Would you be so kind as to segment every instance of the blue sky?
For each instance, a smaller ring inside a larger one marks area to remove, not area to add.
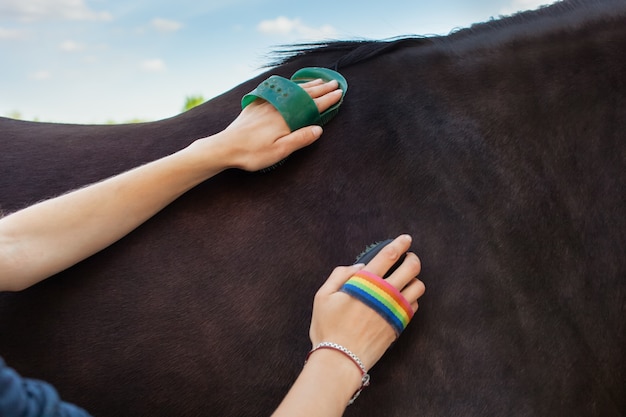
[[[178,114],[187,96],[200,95],[209,100],[259,73],[262,65],[268,62],[267,55],[280,44],[333,39],[381,39],[404,35],[446,34],[455,29],[501,15],[534,8],[553,0],[387,0],[371,2],[344,0],[307,2],[274,0],[21,0],[0,0],[0,116],[10,116],[17,112],[25,119],[74,123],[103,123],[109,120],[120,122],[135,118],[155,120]]]

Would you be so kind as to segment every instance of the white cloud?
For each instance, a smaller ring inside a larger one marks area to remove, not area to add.
[[[107,21],[112,19],[111,13],[104,11],[96,11],[92,10],[85,4],[84,0],[2,0],[0,3],[0,17],[17,19],[23,21],[31,21],[51,19],[72,20],[80,20]]]
[[[329,38],[336,35],[336,31],[331,25],[325,25],[315,28],[306,25],[298,18],[290,19],[284,16],[280,16],[272,20],[265,20],[260,22],[257,27],[258,31],[264,34],[275,35],[297,35],[304,38],[313,39]]]
[[[59,47],[62,51],[69,52],[74,52],[81,51],[85,49],[85,45],[81,43],[70,40],[66,40],[59,45]]]
[[[166,67],[165,62],[161,59],[148,59],[150,60],[145,60],[141,63],[141,67],[143,71],[150,72],[161,72],[165,71]]]
[[[555,2],[555,0],[512,0],[510,4],[502,9],[501,12],[503,14],[510,14],[522,11],[535,9],[541,6],[551,4]]]
[[[258,29],[261,33],[270,34],[288,34],[292,32],[299,23],[300,25],[300,19],[295,19],[291,20],[283,16],[281,16],[273,20],[265,20],[259,23]]]
[[[46,80],[51,78],[51,74],[49,71],[45,70],[41,70],[30,74],[29,77],[30,79],[35,80],[41,81]]]
[[[166,33],[171,32],[175,32],[182,28],[182,23],[172,20],[165,19],[161,18],[155,18],[150,22],[153,28],[160,32]]]

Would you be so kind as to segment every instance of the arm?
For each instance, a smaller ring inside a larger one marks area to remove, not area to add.
[[[358,265],[336,268],[315,296],[310,332],[313,347],[322,342],[332,342],[344,346],[359,357],[368,372],[396,338],[395,332],[385,320],[366,305],[339,290],[344,283],[361,268],[380,276],[384,275],[403,253],[409,249],[411,239],[407,234],[399,237],[387,246],[367,265]],[[273,417],[338,417],[342,415],[349,401],[361,385],[361,369],[342,353],[332,349],[321,349],[313,352],[288,394],[273,415]],[[399,290],[415,312],[418,307],[417,299],[425,292],[424,284],[416,278],[420,271],[420,261],[415,254],[409,252],[403,263],[386,281]]]
[[[323,133],[320,126],[307,127],[291,133],[279,113],[268,103],[257,101],[244,109],[235,121],[223,131],[213,136],[198,140],[181,151],[95,184],[37,204],[0,219],[0,290],[21,290],[67,268],[119,240],[185,192],[209,178],[228,168],[237,168],[254,171],[271,165],[281,160],[294,151],[315,141]],[[320,110],[324,110],[339,100],[341,93],[335,82],[325,83],[314,81],[303,86],[315,100]]]
[[[342,415],[350,399],[360,386],[361,375],[357,367],[341,354],[335,351],[325,349],[316,352],[311,356],[288,393],[272,417],[337,417]]]
[[[2,358],[0,358],[0,416],[11,416],[34,417],[42,416],[49,417],[90,417],[86,411],[72,404],[62,401],[54,387],[43,381],[26,378],[22,377],[12,369],[6,366]]]

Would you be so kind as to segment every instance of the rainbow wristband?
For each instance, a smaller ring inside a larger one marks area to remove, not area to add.
[[[412,318],[414,313],[409,303],[401,294],[398,290],[381,277],[366,271],[361,270],[349,279],[339,290],[348,294],[362,302],[371,308],[384,318],[393,327],[398,337],[402,332]]]

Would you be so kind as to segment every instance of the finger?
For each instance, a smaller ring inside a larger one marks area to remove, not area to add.
[[[318,85],[324,84],[326,82],[320,78],[317,79],[297,84],[301,87],[305,89]]]
[[[381,277],[390,269],[400,257],[403,254],[408,250],[412,240],[409,235],[401,235],[387,245],[368,263],[364,269]]]
[[[324,111],[330,107],[338,102],[342,98],[343,91],[339,89],[333,91],[318,98],[314,99],[314,101],[317,106],[318,110],[320,113]]]
[[[409,284],[405,286],[401,293],[409,303],[417,302],[420,297],[424,295],[425,291],[425,285],[421,280],[417,279],[413,279]]]
[[[333,91],[338,89],[339,85],[336,80],[332,80],[328,82],[323,82],[319,84],[315,84],[304,88],[305,90],[313,99],[321,97]]]
[[[311,144],[319,138],[323,132],[323,130],[320,126],[314,125],[301,128],[287,135],[280,138],[276,141],[276,145],[280,148],[280,152],[285,157],[295,151]]]
[[[409,252],[402,263],[387,279],[388,282],[400,290],[413,280],[419,273],[421,269],[421,264],[419,259],[413,252]]]
[[[347,281],[358,271],[365,266],[362,264],[356,264],[358,265],[336,267],[325,282],[318,291],[318,295],[328,295],[337,292],[341,287]]]

